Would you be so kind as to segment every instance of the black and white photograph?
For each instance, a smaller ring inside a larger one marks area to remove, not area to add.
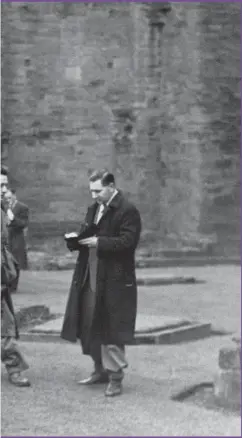
[[[234,1],[87,1],[5,1],[1,2],[1,314],[1,437],[165,436],[192,437],[201,436],[241,436],[241,291],[240,212],[241,90],[241,3]]]

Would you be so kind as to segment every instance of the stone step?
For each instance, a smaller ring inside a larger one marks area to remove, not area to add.
[[[189,323],[189,320],[179,317],[161,315],[163,316],[149,315],[138,313],[136,320],[135,332],[137,335],[141,334],[145,334],[152,333],[163,330],[174,328],[178,328]]]
[[[174,344],[192,341],[205,338],[211,335],[211,323],[189,323],[183,326],[156,331],[152,333],[144,333],[142,334],[136,333],[135,338],[135,345],[146,344],[158,344],[156,345],[165,344]]]
[[[136,319],[136,330],[135,328],[136,333],[148,333],[156,331],[163,330],[170,328],[177,328],[184,325],[189,324],[189,321],[178,317],[150,315],[143,314],[139,313]],[[59,334],[61,330],[63,322],[63,317],[62,317],[40,324],[29,329],[29,332],[34,333],[52,333]]]
[[[177,317],[149,315],[139,314],[138,313],[136,321],[135,340],[133,344],[135,345],[142,344],[170,344],[182,342],[186,342],[197,339],[201,339],[210,335],[211,333],[211,324],[204,322],[200,323]],[[32,327],[27,331],[21,334],[21,339],[27,341],[54,342],[63,342],[60,336],[63,321],[63,317]]]
[[[200,283],[204,282],[204,281],[196,279],[195,277],[189,276],[178,276],[170,275],[151,276],[147,276],[147,275],[143,277],[137,275],[137,285],[142,286],[146,286],[150,285],[154,286],[159,285],[183,284],[191,284]]]

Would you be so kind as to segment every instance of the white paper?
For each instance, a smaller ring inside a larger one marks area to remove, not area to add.
[[[67,233],[65,234],[65,238],[69,239],[67,238],[73,238],[78,237],[78,234],[74,232],[70,232],[72,233]]]

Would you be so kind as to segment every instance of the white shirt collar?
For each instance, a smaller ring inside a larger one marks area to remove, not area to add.
[[[115,189],[112,195],[108,201],[107,201],[106,205],[108,206],[114,198],[118,193],[118,191],[119,190]]]
[[[104,204],[100,204],[99,209],[97,211],[97,215],[95,221],[96,224],[98,224],[103,214],[105,207],[105,205]],[[116,188],[109,200],[107,201],[106,206],[108,206],[114,198],[117,195],[118,191]]]

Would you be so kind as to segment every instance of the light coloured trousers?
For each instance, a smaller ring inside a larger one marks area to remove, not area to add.
[[[128,363],[125,356],[125,350],[124,346],[112,345],[101,345],[97,342],[93,342],[91,346],[91,356],[94,362],[96,371],[99,371],[103,369],[107,371],[111,375],[123,376],[123,372],[122,370],[128,366]]]
[[[113,372],[117,372],[127,367],[128,365],[127,360],[126,362],[124,347],[120,347],[116,345],[101,345],[101,359],[103,367],[105,370]]]
[[[104,369],[113,374],[118,378],[118,375],[124,375],[122,370],[128,366],[125,356],[125,350],[124,346],[112,345],[102,345],[96,340],[91,341],[91,350],[90,354],[95,364],[95,369],[96,371]],[[96,253],[96,248],[89,248],[89,274],[90,288],[88,298],[89,303],[90,307],[94,307],[96,286],[97,266],[98,261]]]
[[[91,350],[90,354],[94,362],[96,371],[106,370],[109,374],[113,374],[114,378],[120,379],[123,374],[122,370],[128,366],[125,356],[125,350],[124,346],[112,345],[100,345],[99,341],[94,340],[91,343]],[[94,307],[95,300],[97,271],[97,265],[98,261],[96,252],[96,248],[89,248],[89,274],[90,288],[89,293],[88,300],[90,307]]]

